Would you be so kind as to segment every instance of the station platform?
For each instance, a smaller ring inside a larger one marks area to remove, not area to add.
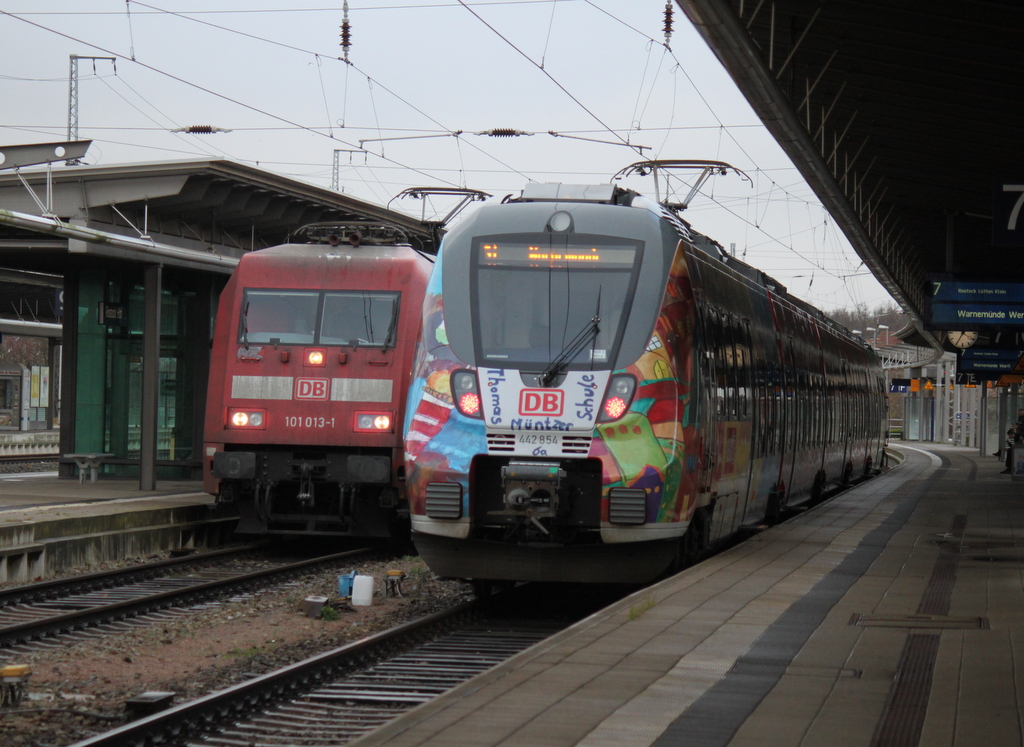
[[[677,575],[641,591],[351,744],[400,746],[605,747],[755,747],[835,747],[939,745],[998,747],[1021,744],[1024,707],[1024,485],[1001,473],[1003,462],[960,447],[896,444],[904,459],[899,466]]]
[[[157,481],[156,490],[139,490],[139,479],[101,479],[94,483],[58,478],[56,472],[0,474],[0,582],[21,582],[43,579],[72,568],[85,569],[98,563],[147,556],[161,551],[218,546],[229,540],[239,517],[229,509],[215,504],[214,497],[203,492],[201,481]]]

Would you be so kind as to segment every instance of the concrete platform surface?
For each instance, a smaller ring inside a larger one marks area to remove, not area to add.
[[[58,505],[63,510],[96,510],[84,508],[96,503],[113,501],[122,502],[156,498],[180,498],[182,503],[214,503],[214,497],[202,492],[202,481],[170,480],[157,481],[156,490],[146,491],[139,489],[139,479],[101,479],[94,483],[87,482],[79,483],[77,478],[58,478],[56,472],[0,474],[0,522],[26,520],[25,512],[35,514],[48,511]]]
[[[218,547],[232,538],[238,517],[231,507],[216,505],[214,497],[202,492],[199,481],[158,481],[155,491],[139,490],[139,480],[101,479],[94,483],[58,478],[55,472],[0,475],[0,582],[23,582],[46,578],[68,570],[86,570],[100,562],[143,557],[169,550]]]
[[[907,459],[893,470],[670,579],[643,590],[350,745],[473,747],[638,747],[680,745],[699,747],[850,747],[892,745],[944,745],[994,747],[1023,744],[1024,683],[1024,485],[1000,473],[1003,463],[961,447],[896,445]]]

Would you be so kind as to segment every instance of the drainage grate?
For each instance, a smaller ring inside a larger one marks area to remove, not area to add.
[[[951,617],[947,616],[919,614],[913,615],[872,615],[854,614],[851,618],[849,624],[853,626],[869,627],[949,629],[982,629],[986,630],[990,628],[988,619],[984,617]]]

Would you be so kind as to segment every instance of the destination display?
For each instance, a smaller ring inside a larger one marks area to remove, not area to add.
[[[1003,282],[971,282],[937,279],[932,281],[932,292],[926,312],[926,326],[933,329],[952,330],[979,330],[995,327],[1018,326],[1024,323],[1024,284]]]
[[[636,247],[625,245],[588,245],[552,247],[513,241],[482,242],[479,247],[479,265],[484,266],[597,266],[604,268],[632,268],[636,254]]]
[[[1024,354],[1024,350],[976,349],[968,349],[963,352],[957,361],[957,373],[966,373],[1010,374],[1017,371],[1018,364]]]

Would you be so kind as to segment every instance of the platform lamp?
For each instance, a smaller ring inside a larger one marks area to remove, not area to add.
[[[885,329],[885,342],[884,347],[889,347],[889,326],[884,324],[878,324],[878,331],[880,332]]]

